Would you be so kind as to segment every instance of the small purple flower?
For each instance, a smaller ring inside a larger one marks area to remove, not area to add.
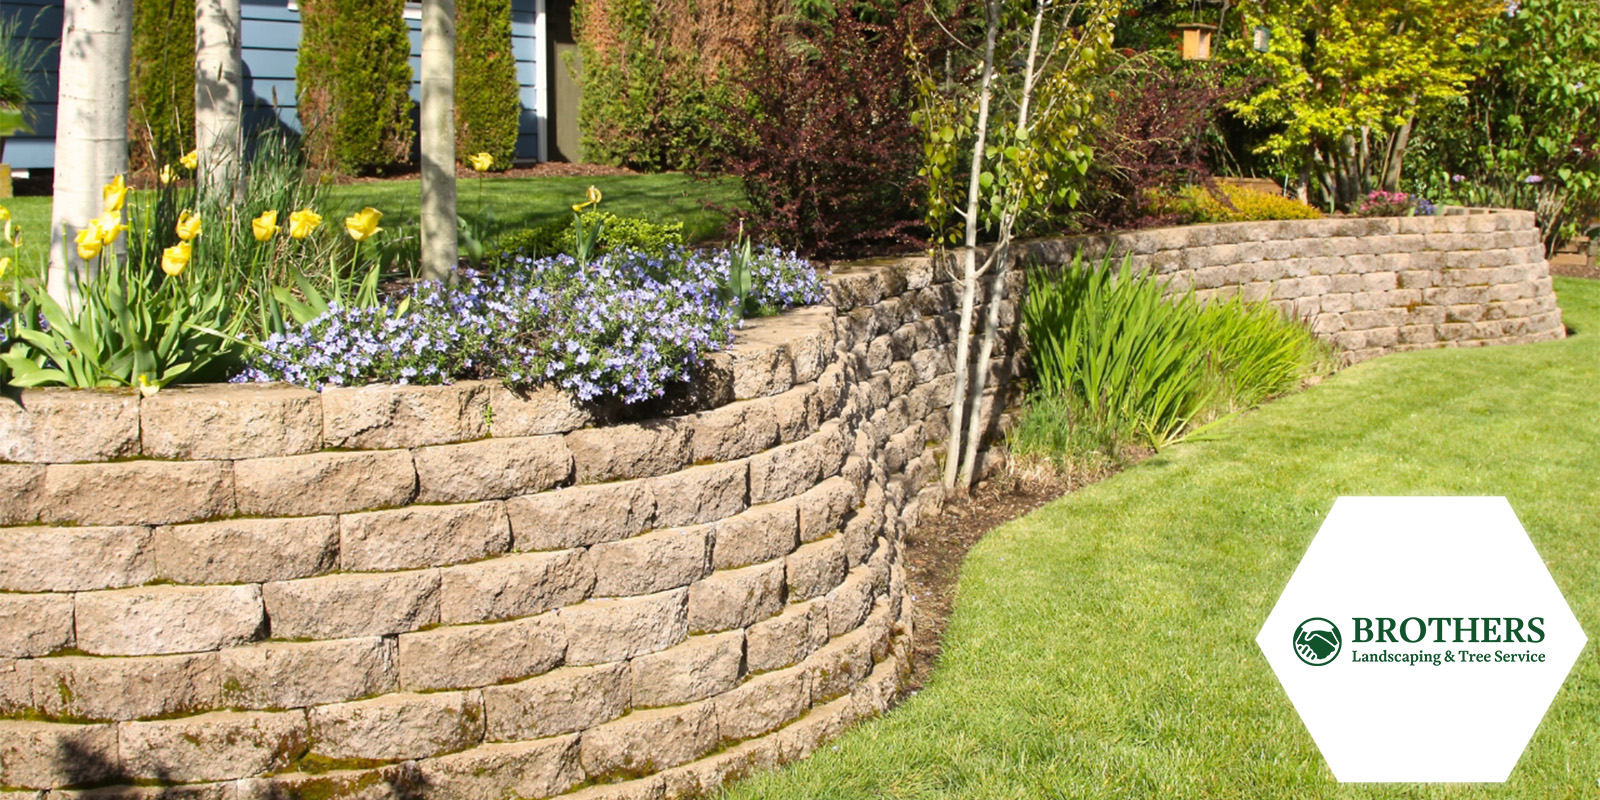
[[[1454,183],[1459,183],[1465,180],[1465,176],[1461,174],[1455,174],[1451,176],[1451,181]]]
[[[1528,184],[1537,184],[1542,183],[1543,177],[1537,174],[1530,174],[1523,181]]]

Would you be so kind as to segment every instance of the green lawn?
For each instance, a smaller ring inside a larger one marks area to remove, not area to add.
[[[1600,663],[1586,650],[1506,785],[1337,785],[1253,640],[1335,497],[1350,494],[1507,495],[1590,636],[1600,636],[1600,332],[1600,282],[1558,279],[1557,288],[1573,338],[1543,345],[1425,352],[1379,358],[1228,423],[1220,440],[1182,445],[997,530],[975,547],[965,563],[942,662],[925,690],[885,717],[858,727],[805,762],[743,781],[729,792],[734,798],[1005,798],[1595,797],[1600,771]]]
[[[622,216],[641,217],[657,221],[683,221],[686,238],[692,242],[721,235],[725,217],[704,207],[706,201],[731,206],[741,203],[738,181],[699,182],[679,174],[588,177],[504,178],[466,179],[458,183],[458,208],[463,214],[477,216],[482,208],[491,210],[499,226],[506,230],[532,226],[571,215],[571,206],[584,200],[587,187],[594,184],[605,196],[600,208]],[[332,214],[325,213],[330,222],[364,206],[373,206],[386,214],[385,226],[416,219],[420,193],[418,179],[368,182],[328,187]],[[33,264],[44,260],[50,223],[50,197],[20,197],[0,200],[24,229],[24,254]]]

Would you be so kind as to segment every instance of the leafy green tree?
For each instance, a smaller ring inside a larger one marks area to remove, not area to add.
[[[456,78],[455,99],[456,150],[458,158],[486,151],[494,157],[493,171],[502,171],[512,166],[519,132],[521,105],[512,45],[510,0],[457,0]]]
[[[410,47],[402,0],[304,0],[300,5],[302,25],[296,80],[297,112],[305,128],[305,156],[314,168],[361,174],[381,173],[409,161],[415,135],[411,119],[412,101],[409,94],[413,76],[408,62]]]
[[[1320,189],[1340,207],[1349,207],[1375,186],[1395,190],[1417,115],[1463,96],[1474,76],[1472,50],[1480,44],[1486,23],[1506,8],[1505,0],[1276,0],[1270,4],[1242,3],[1237,9],[1245,31],[1264,26],[1271,32],[1266,52],[1254,50],[1250,36],[1230,37],[1224,47],[1269,78],[1262,88],[1233,106],[1240,117],[1253,125],[1276,128],[1260,149],[1300,168],[1302,191],[1314,176]]]

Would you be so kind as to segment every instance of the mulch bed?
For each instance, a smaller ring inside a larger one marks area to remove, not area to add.
[[[479,173],[464,165],[457,165],[457,176],[459,180],[475,179],[480,177],[495,178],[583,177],[624,176],[642,174],[627,168],[603,165],[560,162],[541,162],[527,166],[518,167],[502,172]],[[398,180],[417,179],[421,173],[414,171],[376,177],[341,177],[334,179],[333,183],[340,185],[370,183]]]
[[[1551,275],[1593,279],[1600,279],[1600,265],[1590,263],[1588,259],[1583,254],[1558,253],[1549,260],[1549,267]]]

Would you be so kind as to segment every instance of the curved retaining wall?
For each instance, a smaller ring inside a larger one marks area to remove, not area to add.
[[[907,531],[938,504],[936,443],[945,438],[956,293],[948,265],[908,259],[845,267],[832,276],[833,305],[750,322],[730,352],[714,356],[689,394],[654,408],[655,418],[623,423],[546,391],[520,396],[491,383],[328,390],[227,386],[167,390],[150,399],[120,392],[32,391],[0,404],[0,788],[33,791],[102,786],[94,797],[274,798],[305,797],[577,798],[677,796],[707,790],[731,775],[804,755],[851,721],[884,709],[901,683],[910,635],[901,548]],[[1233,224],[1026,243],[1022,255],[1063,264],[1079,249],[1114,249],[1209,297],[1237,292],[1278,301],[1357,358],[1399,349],[1559,338],[1562,330],[1530,214],[1504,212],[1460,217]],[[1017,364],[1012,271],[985,419],[1005,405]]]

